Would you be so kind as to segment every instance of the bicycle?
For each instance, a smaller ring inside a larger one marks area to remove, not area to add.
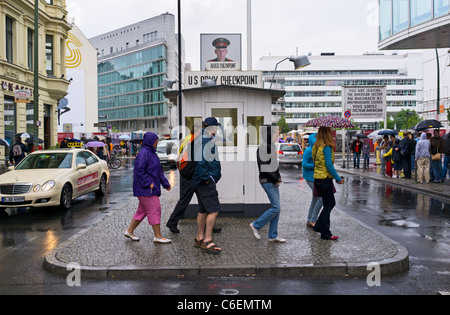
[[[117,159],[116,155],[111,155],[111,156],[108,161],[108,164],[109,168],[115,169],[119,169],[121,167],[122,163],[122,162],[118,157]]]

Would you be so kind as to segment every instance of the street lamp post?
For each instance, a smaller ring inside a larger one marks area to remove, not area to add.
[[[33,98],[34,105],[33,103],[34,111],[34,138],[33,145],[36,151],[39,145],[39,128],[38,124],[39,116],[39,0],[35,0],[35,10],[34,33],[34,55],[33,59],[34,73],[34,89],[33,93],[34,99]]]
[[[178,139],[181,140],[183,136],[182,134],[182,130],[181,126],[183,125],[182,116],[182,40],[181,13],[181,0],[178,0],[178,83],[179,81],[178,88],[178,95],[179,101],[178,99],[179,123],[179,135]]]
[[[272,89],[272,87],[275,77],[276,72],[279,64],[287,60],[288,60],[294,63],[294,66],[295,70],[298,70],[311,64],[307,56],[299,56],[295,57],[288,57],[284,59],[277,63],[275,68],[271,83],[270,89]]]

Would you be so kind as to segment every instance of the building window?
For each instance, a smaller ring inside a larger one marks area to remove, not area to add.
[[[434,17],[440,17],[446,15],[450,13],[450,0],[434,0]]]
[[[380,10],[379,8],[380,16],[380,41],[385,39],[391,36],[392,30],[392,0],[380,0]]]
[[[393,0],[393,34],[395,34],[401,31],[406,30],[409,26],[409,1],[407,0]]]
[[[432,2],[430,1],[418,0],[411,0],[411,6],[410,4],[411,14],[411,25],[409,26],[414,26],[423,23],[432,19]]]
[[[5,140],[7,140],[12,146],[15,142],[15,141],[14,137],[16,133],[15,119],[16,115],[15,110],[15,105],[14,100],[9,99],[5,97],[4,104],[4,120]]]
[[[46,66],[47,74],[49,75],[53,75],[53,67],[54,51],[53,36],[51,35],[46,35]]]
[[[6,16],[6,60],[11,63],[13,63],[13,21],[11,17]]]
[[[27,34],[27,62],[28,68],[29,70],[33,70],[33,56],[34,52],[33,47],[33,41],[34,33],[32,29],[28,29]]]

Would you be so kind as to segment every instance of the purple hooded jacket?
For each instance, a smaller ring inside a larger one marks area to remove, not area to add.
[[[134,171],[133,192],[135,197],[150,196],[161,196],[161,185],[165,188],[169,188],[170,184],[164,175],[159,158],[156,153],[156,149],[152,147],[158,138],[156,134],[149,132],[144,135],[143,143],[143,147],[138,154],[135,161]],[[153,189],[149,188],[153,182]]]

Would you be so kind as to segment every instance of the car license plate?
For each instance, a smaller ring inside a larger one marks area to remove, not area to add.
[[[25,197],[2,197],[2,202],[9,203],[18,203],[25,202]]]

